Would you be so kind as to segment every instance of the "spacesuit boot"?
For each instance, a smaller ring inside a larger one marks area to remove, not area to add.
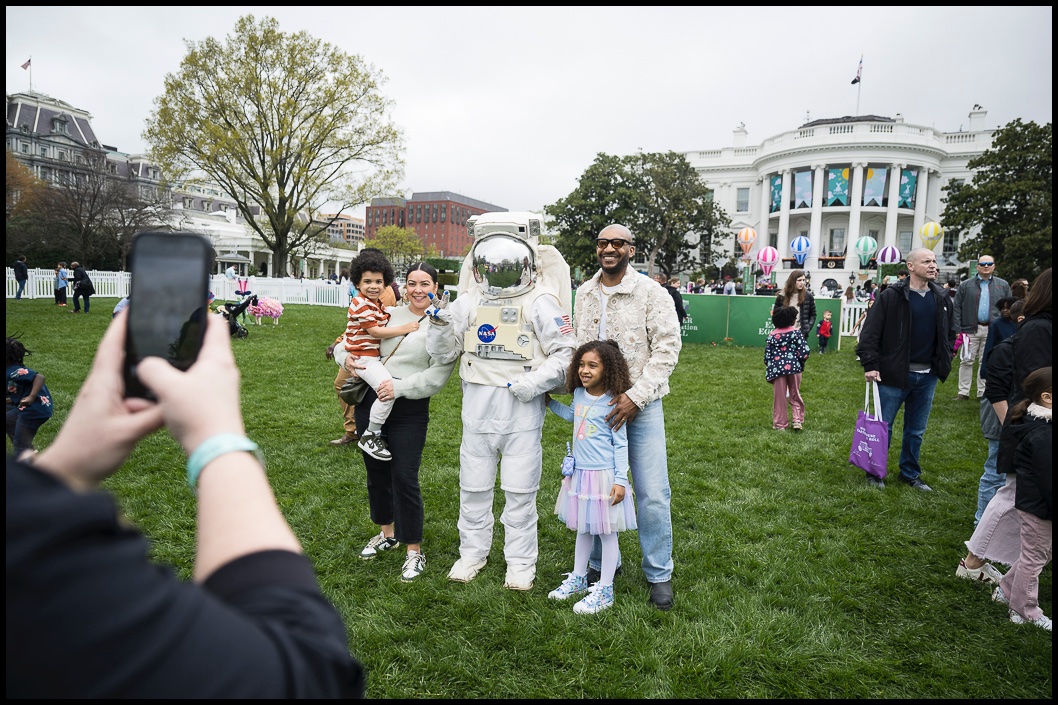
[[[504,587],[511,590],[528,591],[533,587],[536,571],[536,562],[538,555],[538,514],[536,508],[536,492],[517,492],[507,491],[504,511],[500,517],[505,529],[505,556],[507,563],[507,569]]]

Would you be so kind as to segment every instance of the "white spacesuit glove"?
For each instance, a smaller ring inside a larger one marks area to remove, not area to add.
[[[448,309],[435,309],[428,309],[427,312],[430,322],[435,325],[447,325],[451,323],[452,317],[452,312]]]
[[[532,400],[536,395],[533,389],[523,380],[519,379],[508,383],[508,387],[512,394],[514,394],[518,400],[524,403]]]

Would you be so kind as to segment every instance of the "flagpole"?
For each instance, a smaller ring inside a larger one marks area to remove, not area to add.
[[[857,103],[855,116],[859,117],[860,113],[860,94],[862,87],[862,80],[857,83]]]

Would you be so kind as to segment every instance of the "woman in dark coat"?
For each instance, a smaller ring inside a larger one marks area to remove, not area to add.
[[[804,270],[793,270],[787,280],[781,293],[777,295],[773,308],[781,306],[794,306],[798,311],[798,318],[794,325],[799,327],[802,333],[807,339],[813,330],[817,318],[816,308],[813,295],[807,289],[807,282]]]

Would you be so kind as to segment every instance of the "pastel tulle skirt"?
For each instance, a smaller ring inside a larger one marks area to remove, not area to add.
[[[572,475],[563,478],[554,513],[565,523],[568,528],[577,532],[595,535],[608,534],[637,529],[636,515],[631,488],[627,489],[623,501],[615,506],[610,506],[610,492],[614,482],[614,470],[587,470],[575,469]]]

